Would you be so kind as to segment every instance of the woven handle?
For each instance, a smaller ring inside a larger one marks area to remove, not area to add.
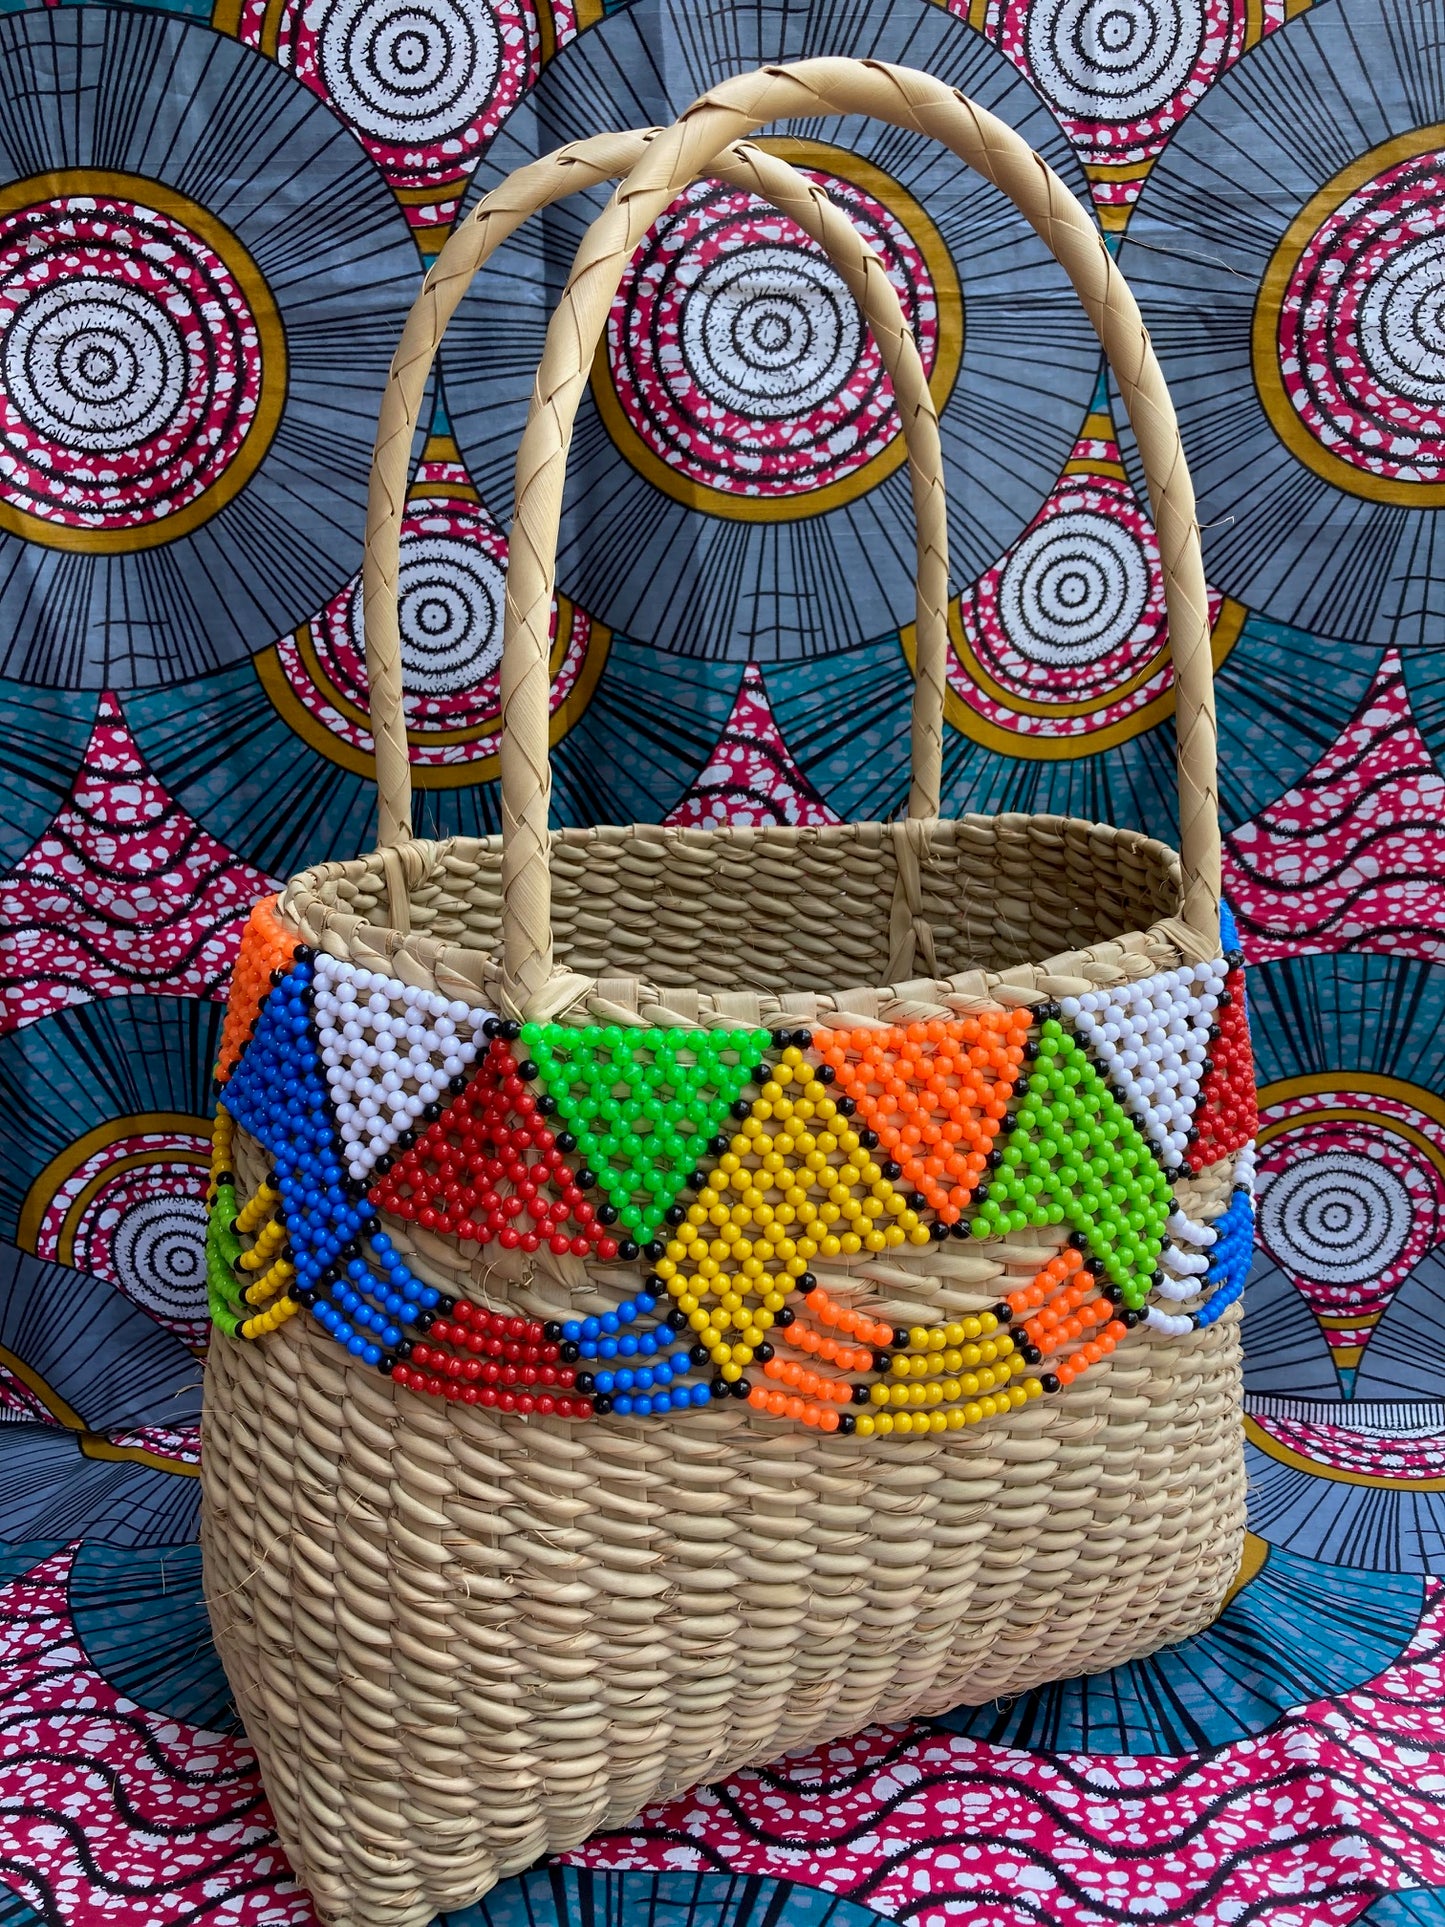
[[[405,878],[401,849],[411,838],[411,773],[404,716],[397,583],[411,447],[430,368],[443,333],[471,281],[490,255],[531,213],[584,188],[629,172],[655,136],[655,130],[602,135],[574,143],[516,171],[484,198],[448,241],[424,282],[402,335],[382,404],[372,473],[363,579],[365,641],[379,796],[379,832],[394,923],[407,928]],[[707,173],[770,201],[822,246],[863,311],[893,385],[907,446],[918,535],[917,588],[918,664],[914,696],[912,817],[938,815],[947,639],[948,563],[946,505],[936,408],[911,329],[881,261],[823,190],[778,157],[741,141],[709,159]],[[547,786],[546,722],[539,780]],[[898,939],[906,951],[913,941],[912,921]]]
[[[513,1006],[524,1011],[544,988],[552,966],[548,832],[548,639],[565,468],[574,417],[611,304],[636,246],[682,186],[708,169],[720,148],[768,122],[865,113],[940,141],[1007,194],[1069,274],[1119,382],[1145,471],[1161,551],[1177,697],[1180,838],[1184,881],[1182,920],[1211,951],[1217,949],[1220,854],[1216,783],[1216,735],[1207,598],[1193,493],[1171,402],[1135,302],[1091,219],[1045,162],[1008,126],[940,81],[912,69],[829,57],[759,70],[719,85],[654,140],[585,237],[548,333],[517,465],[516,506],[510,549],[502,675],[504,735],[501,754],[505,986]]]

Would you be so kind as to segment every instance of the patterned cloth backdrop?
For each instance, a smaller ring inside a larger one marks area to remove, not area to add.
[[[1436,0],[232,0],[57,7],[5,0],[0,16],[0,895],[0,1695],[0,1922],[7,1927],[299,1927],[314,1917],[287,1870],[205,1626],[195,1545],[206,1140],[223,987],[248,905],[303,862],[361,851],[373,833],[357,571],[369,445],[388,360],[421,271],[459,213],[517,162],[590,130],[664,121],[710,81],[766,60],[832,52],[908,62],[954,82],[1023,131],[1091,209],[1135,286],[1176,398],[1200,496],[1214,606],[1229,893],[1248,954],[1264,1113],[1259,1252],[1247,1323],[1252,1538],[1224,1617],[1189,1644],[1104,1677],[840,1744],[678,1799],[497,1892],[450,1927],[866,1927],[879,1916],[935,1927],[1445,1923],[1445,62]],[[553,688],[558,820],[825,821],[895,812],[904,795],[912,598],[907,476],[887,378],[831,267],[786,219],[706,181],[665,214],[624,281],[581,423],[561,557]],[[954,504],[947,808],[1067,810],[1172,833],[1172,697],[1153,535],[1122,413],[1060,271],[992,188],[898,129],[830,121],[775,130],[775,147],[826,185],[889,263],[937,393]],[[546,314],[600,191],[524,229],[466,301],[442,355],[404,533],[401,604],[410,727],[426,832],[496,827],[498,660],[512,457]]]

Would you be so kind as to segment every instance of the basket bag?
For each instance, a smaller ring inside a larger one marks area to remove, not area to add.
[[[205,1374],[203,1543],[213,1628],[290,1858],[330,1927],[414,1927],[691,1783],[859,1729],[1112,1666],[1195,1632],[1218,1611],[1240,1565],[1244,1510],[1238,1318],[1251,1244],[1254,1088],[1238,953],[1222,949],[1209,622],[1193,497],[1170,403],[1135,305],[1088,215],[1019,136],[940,82],[910,70],[826,58],[728,80],[665,131],[597,136],[518,171],[456,230],[423,287],[395,361],[378,437],[363,593],[382,827],[376,854],[307,871],[252,914],[223,1031],[207,1267],[217,1330]],[[911,788],[905,820],[827,828],[549,830],[548,750],[555,550],[571,425],[627,261],[680,189],[706,174],[748,187],[784,210],[824,247],[864,310],[898,397],[920,530]],[[1164,567],[1177,702],[1182,859],[1144,835],[1055,816],[939,817],[948,574],[937,417],[915,344],[881,264],[819,188],[744,138],[766,122],[866,112],[941,140],[1008,194],[1065,267],[1113,364],[1145,466]],[[518,461],[501,678],[503,834],[434,844],[413,839],[397,613],[398,546],[413,433],[437,341],[477,267],[531,210],[621,173],[627,177],[586,235],[549,333]]]

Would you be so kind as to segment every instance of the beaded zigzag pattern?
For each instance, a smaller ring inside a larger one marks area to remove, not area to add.
[[[261,905],[240,1007],[251,1037],[229,1068],[217,1121],[207,1262],[213,1317],[226,1334],[256,1339],[303,1308],[353,1356],[415,1390],[524,1413],[647,1415],[743,1397],[758,1414],[866,1437],[957,1430],[1059,1390],[1108,1354],[1140,1319],[1171,1335],[1212,1323],[1241,1294],[1251,1255],[1253,1076],[1238,959],[1043,1010],[1002,1010],[870,1030],[710,1032],[513,1024],[295,946],[277,952],[275,909]],[[810,1267],[954,1237],[987,1238],[1059,1224],[1070,1241],[1033,1279],[990,1309],[936,1326],[901,1329],[833,1300]],[[416,1277],[379,1222],[379,1212],[455,1238],[467,1256],[488,1246],[649,1265],[643,1287],[609,1314],[544,1324],[454,1299]],[[1235,1198],[1214,1224],[1194,1224],[1177,1209],[1161,1162],[1169,1149],[1189,1172],[1239,1149]],[[238,1210],[230,1156],[239,1123],[274,1165],[258,1191]]]
[[[215,1070],[216,1079],[223,1081],[235,1068],[275,978],[273,973],[290,968],[296,946],[295,938],[285,927],[277,912],[277,898],[271,895],[255,905],[246,924],[233,970]]]
[[[314,962],[313,1003],[320,1053],[346,1152],[349,1177],[362,1181],[456,1079],[466,1074],[483,1045],[482,1026],[487,1013],[322,954]]]
[[[1209,1059],[1211,1034],[1228,967],[1222,959],[1164,973],[1145,981],[1062,1001],[1061,1010],[1104,1069],[1148,1139],[1167,1173],[1180,1170],[1191,1145],[1189,1135]]]

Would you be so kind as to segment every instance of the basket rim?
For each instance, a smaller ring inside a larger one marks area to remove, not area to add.
[[[905,1022],[991,1005],[1035,1004],[1129,981],[1219,955],[1175,910],[1146,926],[1039,960],[878,985],[841,984],[836,990],[701,990],[618,971],[594,976],[555,964],[544,994],[527,1014],[538,1020],[573,1020],[705,1028],[777,1020],[859,1026]],[[294,875],[279,892],[278,913],[305,943],[368,968],[491,1010],[510,1008],[503,991],[500,941],[494,953],[372,920],[326,900],[329,885],[372,878],[383,906],[405,892],[407,900],[453,856],[464,862],[502,855],[499,835],[422,840],[311,866]],[[883,845],[905,825],[857,821],[847,824],[695,827],[643,823],[562,828],[550,833],[551,848],[643,841],[699,850],[729,846],[742,852],[811,842]],[[1008,812],[930,819],[921,826],[931,842],[950,841],[959,828],[1087,832],[1149,860],[1182,899],[1182,867],[1176,850],[1144,832],[1057,814]]]

